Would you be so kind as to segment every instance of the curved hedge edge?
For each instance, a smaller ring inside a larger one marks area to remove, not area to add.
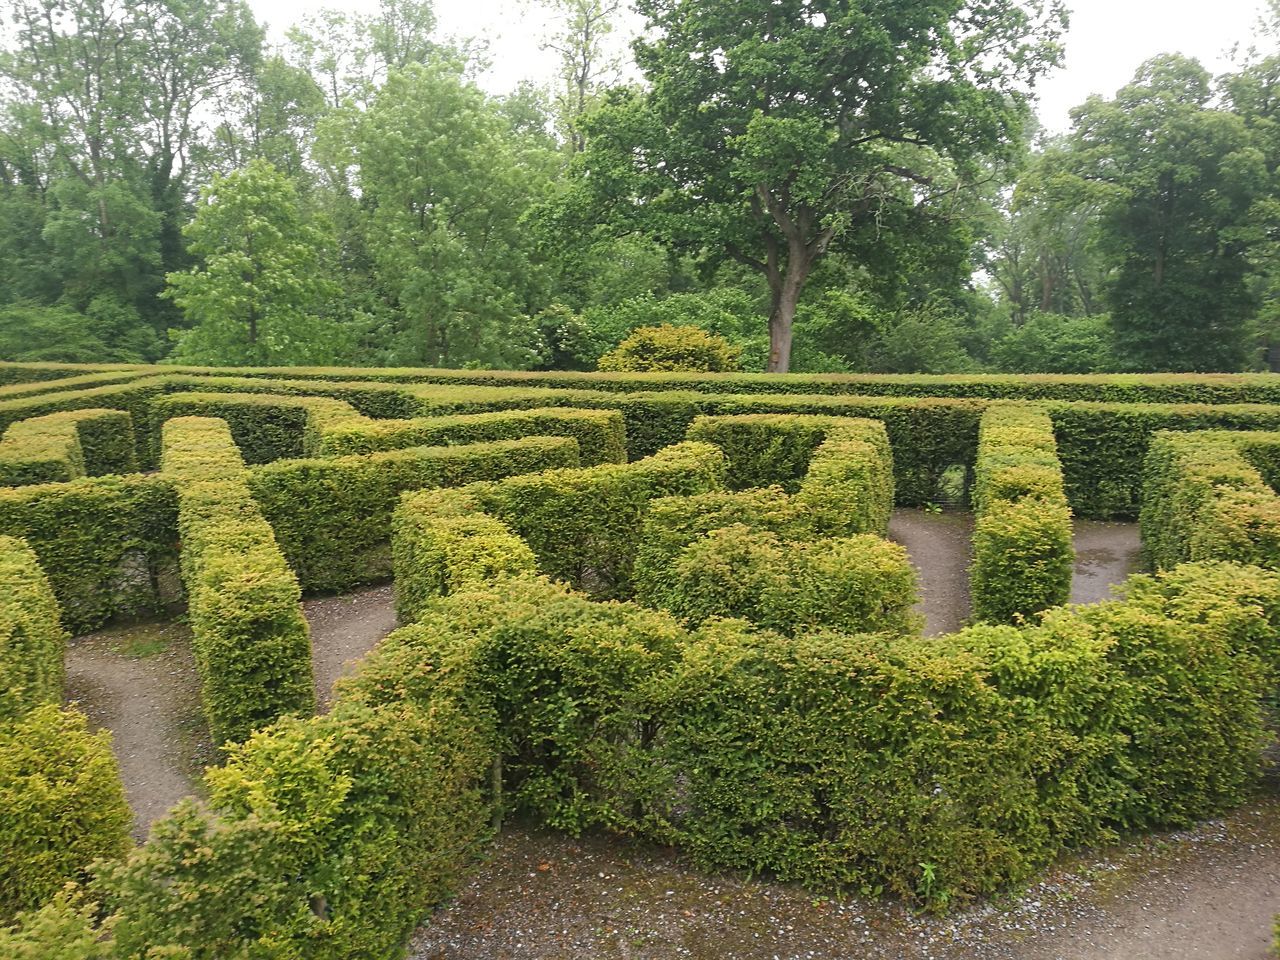
[[[982,417],[973,496],[975,520],[970,578],[973,612],[978,621],[1012,623],[1068,601],[1074,565],[1072,518],[1064,488],[1063,472],[1057,453],[1052,420],[1047,412],[1034,406],[1004,404],[992,406]]]
[[[126,411],[103,409],[84,409],[54,413],[16,422],[9,426],[0,442],[0,487],[67,481],[81,477],[134,472],[137,467],[134,451],[134,438],[131,418]]]
[[[282,715],[312,713],[315,708],[309,629],[302,612],[300,587],[248,487],[245,468],[225,421],[192,417],[171,419],[164,425],[163,469],[175,483],[178,495],[178,527],[182,544],[180,566],[188,595],[188,609],[205,713],[215,743],[242,741],[252,732]]]
[[[0,536],[0,724],[15,720],[40,704],[62,702],[66,635],[61,625],[58,603],[33,551],[24,540]]]
[[[1269,464],[1280,450],[1280,432],[1208,431],[1186,433],[1158,432],[1152,440],[1145,466],[1143,503],[1140,520],[1144,552],[1148,561],[1157,569],[1167,569],[1186,561],[1221,560],[1252,564],[1269,569],[1280,568],[1280,499],[1255,463]]]
[[[336,591],[384,579],[392,573],[390,550],[393,510],[403,492],[427,488],[450,487],[549,469],[578,467],[578,442],[571,437],[534,436],[522,439],[439,447],[417,447],[362,455],[282,461],[249,469],[248,483],[293,570],[306,590]]]
[[[537,562],[531,548],[504,523],[481,512],[475,498],[461,488],[404,495],[395,511],[392,523],[392,547],[395,605],[400,624],[414,622],[432,600],[466,587],[477,587],[506,576],[535,575]]]

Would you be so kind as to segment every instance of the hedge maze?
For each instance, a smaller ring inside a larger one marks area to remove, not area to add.
[[[706,868],[743,868],[825,891],[850,889],[943,904],[1023,881],[1063,851],[1135,831],[1188,824],[1241,802],[1259,779],[1280,662],[1280,377],[954,377],[542,374],[415,370],[241,370],[0,364],[0,878],[0,938],[0,954],[28,957],[393,958],[413,928],[452,890],[505,815],[570,831],[605,830],[675,846]],[[205,774],[206,800],[182,802],[136,847],[109,737],[61,702],[65,639],[120,618],[186,615],[207,719],[225,761]],[[974,514],[971,627],[946,636],[922,636],[916,568],[887,532],[894,507],[929,505],[959,475]],[[400,625],[338,686],[331,711],[316,716],[305,596],[392,579]],[[1150,573],[1130,578],[1115,601],[1070,607],[1073,517],[1139,519]]]

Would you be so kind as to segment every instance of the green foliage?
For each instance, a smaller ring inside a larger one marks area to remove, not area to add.
[[[999,370],[1011,373],[1061,373],[1076,374],[1101,373],[1118,367],[1109,319],[1106,315],[1075,317],[1037,312],[1027,317],[1023,323],[1009,330],[991,346],[992,357]]]
[[[89,864],[99,857],[121,857],[129,848],[128,832],[131,820],[108,732],[90,734],[84,715],[49,704],[38,706],[19,719],[0,724],[0,803],[6,813],[0,823],[0,923],[10,920],[18,911],[35,909],[45,903],[68,881],[82,878]]]
[[[262,516],[246,482],[244,467],[224,421],[183,417],[165,423],[163,466],[178,490],[178,529],[182,544],[181,569],[188,596],[188,610],[204,708],[214,742],[239,741],[280,715],[310,713],[315,705],[309,631],[301,609],[299,583],[280,552],[270,526]]]
[[[1156,569],[1167,569],[1188,561],[1225,560],[1273,569],[1280,568],[1280,499],[1251,460],[1274,456],[1280,445],[1280,434],[1238,431],[1207,431],[1182,434],[1156,433],[1151,443],[1145,466],[1141,518],[1144,553]]]
[[[8,927],[0,927],[0,954],[15,960],[110,960],[109,947],[100,941],[100,934],[94,923],[95,905],[78,903],[69,896],[61,894],[37,910],[18,914],[15,925]]]
[[[687,442],[666,449],[651,458],[628,464],[544,471],[495,482],[469,485],[462,490],[475,509],[501,520],[533,550],[541,573],[586,589],[599,598],[630,597],[632,570],[640,538],[641,522],[651,501],[662,497],[706,492],[721,487],[725,460],[718,449],[708,444]],[[440,495],[429,492],[404,499],[403,511],[436,510]],[[453,504],[456,494],[443,494]]]
[[[974,613],[979,619],[999,623],[1015,622],[1068,600],[1074,567],[1071,512],[1068,505],[1050,417],[1040,408],[1012,405],[994,405],[984,414],[981,425],[973,498],[976,512],[970,580]]]
[[[336,295],[337,287],[325,274],[323,263],[333,239],[302,216],[294,184],[265,160],[254,160],[241,170],[216,179],[204,190],[194,219],[184,230],[191,252],[203,262],[187,272],[168,274],[168,295],[195,326],[180,334],[174,357],[186,362],[220,365],[289,365],[331,361],[348,351],[341,328],[322,315],[328,300]]]
[[[470,511],[471,498],[463,492],[455,497],[415,498],[398,508],[393,519],[392,542],[396,610],[401,623],[415,622],[432,599],[464,589],[481,586],[502,577],[534,575],[537,561],[529,547],[503,523],[491,517]]]
[[[772,533],[737,524],[713,530],[682,549],[660,581],[661,589],[637,589],[638,600],[666,610],[695,625],[714,617],[736,617],[789,635],[823,627],[849,632],[912,633],[919,625],[911,610],[916,601],[915,574],[903,548],[873,535],[786,544]]]
[[[33,552],[24,541],[0,536],[0,583],[4,583],[4,593],[0,597],[0,724],[14,720],[40,704],[61,702],[63,693],[65,634],[60,625],[58,604]]]
[[[387,577],[391,571],[392,513],[402,492],[459,485],[578,465],[578,447],[571,437],[534,437],[525,439],[434,447],[418,447],[359,456],[282,461],[252,470],[247,478],[249,487],[273,529],[281,550],[306,590],[341,590]]]
[[[61,606],[65,628],[75,633],[93,629],[115,616],[154,614],[174,595],[171,589],[176,555],[177,504],[172,484],[160,476],[131,475],[81,479],[66,483],[0,489],[0,534],[24,538],[35,552]]]
[[[86,409],[50,414],[11,424],[0,443],[0,487],[71,480],[83,476],[133,472],[136,468],[132,422],[128,412],[102,409]]]
[[[727,372],[739,369],[736,349],[722,338],[696,327],[664,325],[638,328],[612,350],[599,359],[597,369],[607,372]]]

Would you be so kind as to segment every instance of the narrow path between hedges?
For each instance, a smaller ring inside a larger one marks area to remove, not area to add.
[[[414,937],[411,960],[566,960],[587,957],[603,960],[915,960],[1265,960],[1272,917],[1280,908],[1280,797],[1272,792],[1225,818],[1186,832],[1156,837],[1064,860],[1027,891],[998,903],[982,903],[942,917],[915,914],[899,905],[863,899],[831,900],[794,887],[751,880],[740,874],[706,874],[689,867],[670,851],[597,836],[578,840],[541,831],[507,830],[452,905],[438,912]]]
[[[902,508],[894,510],[889,527],[889,538],[903,545],[918,571],[921,600],[916,609],[925,617],[925,634],[929,636],[952,632],[963,627],[971,612],[968,578],[974,517],[970,513],[954,511],[933,512]],[[1139,569],[1141,546],[1137,523],[1103,522],[1077,519],[1074,523],[1075,568],[1070,599],[1074,603],[1093,603],[1109,598],[1112,588]]]
[[[111,628],[71,640],[67,653],[67,697],[87,714],[93,727],[110,729],[133,816],[135,837],[144,838],[151,823],[184,797],[199,793],[203,768],[220,761],[203,718],[189,630],[182,622]],[[327,709],[335,681],[396,626],[390,585],[370,588],[346,595],[305,600],[303,607],[312,632],[313,667],[320,710]]]

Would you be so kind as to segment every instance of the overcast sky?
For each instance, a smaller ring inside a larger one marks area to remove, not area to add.
[[[1068,0],[1073,12],[1066,42],[1066,65],[1042,85],[1040,114],[1047,128],[1057,131],[1069,127],[1068,111],[1093,92],[1109,96],[1128,81],[1141,61],[1161,52],[1178,52],[1197,57],[1214,73],[1228,69],[1230,48],[1235,44],[1248,45],[1253,26],[1263,8],[1263,0]],[[488,41],[493,66],[481,82],[493,92],[505,92],[524,78],[544,82],[554,68],[554,59],[538,47],[547,25],[536,4],[513,0],[436,0],[436,8],[443,33],[479,37]],[[372,12],[378,0],[249,0],[259,18],[268,22],[277,38],[293,22],[324,6]]]

